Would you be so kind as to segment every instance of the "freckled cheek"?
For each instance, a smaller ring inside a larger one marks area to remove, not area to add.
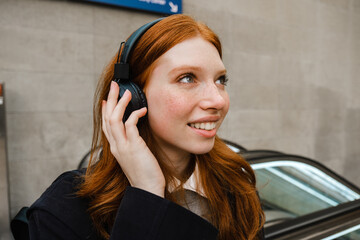
[[[184,97],[180,96],[177,97],[171,96],[166,101],[165,107],[168,112],[168,114],[170,114],[173,116],[181,116],[185,114],[188,106],[188,102]]]
[[[183,96],[179,96],[173,97],[175,96],[169,96],[165,101],[163,111],[166,116],[168,116],[168,118],[176,120],[180,120],[187,116],[188,116],[190,110],[189,109],[189,101],[187,101]]]
[[[165,91],[160,93],[154,98],[148,99],[149,109],[149,115],[153,121],[156,121],[159,125],[161,121],[164,124],[171,124],[170,120],[179,120],[184,117],[185,117],[188,111],[188,107],[189,103],[188,99],[184,98],[184,96],[178,96],[173,94],[169,94],[169,93]]]

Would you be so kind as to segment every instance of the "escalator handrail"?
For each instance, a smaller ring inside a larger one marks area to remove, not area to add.
[[[270,226],[265,229],[265,237],[266,239],[270,238],[279,237],[279,236],[304,227],[308,226],[313,225],[320,222],[329,220],[330,218],[334,218],[341,215],[351,212],[355,210],[360,210],[360,199],[358,199],[353,201],[344,203],[337,206],[332,207],[314,212],[300,217],[276,224]]]

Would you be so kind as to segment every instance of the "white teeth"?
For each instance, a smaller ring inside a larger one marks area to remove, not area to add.
[[[212,130],[216,127],[216,123],[214,122],[204,122],[202,123],[191,123],[190,126],[194,128],[206,130]]]

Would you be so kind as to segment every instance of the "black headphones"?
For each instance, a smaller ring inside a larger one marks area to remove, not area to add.
[[[132,82],[131,78],[130,67],[128,61],[131,51],[140,37],[149,29],[158,22],[164,18],[160,18],[144,25],[138,29],[130,36],[126,42],[122,42],[120,46],[117,61],[114,68],[114,81],[118,84],[120,88],[118,100],[122,97],[127,88],[131,92],[132,98],[127,107],[124,114],[123,118],[123,122],[125,122],[133,111],[140,109],[147,106],[147,101],[144,93],[138,85]],[[120,56],[121,49],[124,44],[124,46]]]

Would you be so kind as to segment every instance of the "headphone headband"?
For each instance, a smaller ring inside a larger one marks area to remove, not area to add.
[[[125,43],[125,44],[121,53],[120,60],[120,61],[115,64],[114,74],[114,78],[116,79],[120,79],[129,80],[130,74],[130,67],[128,61],[129,56],[132,49],[135,45],[141,36],[149,29],[158,22],[165,18],[160,18],[155,20],[144,25],[135,31],[128,39]],[[120,53],[123,42],[120,46],[119,53]]]

